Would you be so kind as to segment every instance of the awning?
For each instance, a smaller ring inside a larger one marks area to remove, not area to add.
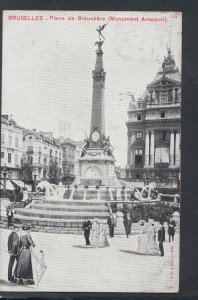
[[[14,190],[14,187],[10,180],[6,180],[6,190]],[[1,181],[0,189],[3,189],[4,187],[4,181]]]
[[[12,180],[11,178],[11,182],[15,184],[21,188],[24,188],[25,186],[24,182],[23,182],[20,180]]]

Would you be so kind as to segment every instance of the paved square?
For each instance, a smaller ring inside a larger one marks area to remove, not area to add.
[[[0,229],[1,242],[0,257],[0,281],[1,291],[28,291],[79,292],[177,292],[179,279],[179,234],[176,233],[175,240],[172,244],[167,242],[168,237],[166,232],[166,241],[164,244],[165,253],[165,257],[156,256],[142,255],[136,254],[137,246],[137,235],[133,235],[128,239],[124,236],[116,236],[111,239],[108,236],[110,247],[102,248],[87,248],[81,247],[85,244],[83,235],[72,235],[56,234],[32,232],[31,234],[35,243],[39,248],[44,250],[47,264],[48,267],[39,285],[38,289],[34,286],[20,286],[7,282],[7,269],[9,258],[7,251],[7,238],[11,231],[6,229]]]

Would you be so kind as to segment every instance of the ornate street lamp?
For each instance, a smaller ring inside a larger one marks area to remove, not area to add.
[[[6,177],[8,172],[7,167],[7,166],[5,163],[2,169],[3,179],[4,184],[3,182],[3,197],[6,198]]]
[[[33,190],[35,193],[36,189],[36,180],[37,174],[37,170],[35,169],[33,173],[33,183],[34,181],[33,186]]]

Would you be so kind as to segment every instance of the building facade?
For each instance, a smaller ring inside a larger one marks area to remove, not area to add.
[[[169,48],[168,53],[164,60],[160,69],[151,83],[147,85],[147,88],[142,97],[135,100],[133,95],[129,104],[128,115],[128,121],[126,124],[128,131],[128,152],[126,172],[126,176],[129,180],[134,181],[139,180],[147,183],[153,181],[163,181],[164,185],[177,185],[180,178],[180,147],[181,129],[180,125],[181,119],[181,75]]]
[[[74,173],[75,157],[75,153],[76,143],[72,140],[69,138],[60,138],[59,140],[62,147],[63,154],[62,161],[62,180],[64,184],[68,184],[72,183],[75,177]]]
[[[17,124],[12,118],[7,115],[2,115],[1,118],[1,166],[2,168],[5,164],[7,166],[8,176],[13,179],[18,179],[19,175],[20,165],[21,167],[21,161],[23,154],[23,128],[18,125]]]
[[[33,174],[36,175],[36,179],[39,180],[48,179],[49,167],[51,163],[56,162],[59,169],[60,173],[62,173],[62,161],[63,153],[61,145],[53,138],[53,134],[50,132],[37,132],[36,129],[30,130],[24,129],[23,142],[23,155],[24,159],[32,164],[33,168]]]

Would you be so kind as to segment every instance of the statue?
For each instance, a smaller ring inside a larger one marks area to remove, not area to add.
[[[101,26],[99,25],[98,29],[95,29],[98,31],[99,35],[99,39],[101,42],[101,37],[102,37],[104,41],[105,39],[102,33],[102,29],[103,31],[105,27],[108,23],[105,24]]]
[[[108,138],[104,138],[103,141],[103,149],[106,154],[114,159],[115,159],[113,155],[113,148],[110,142],[110,137],[106,137]]]
[[[83,147],[81,155],[82,158],[86,153],[89,146],[89,139],[87,138],[83,140],[85,141],[83,142],[87,142],[86,143]]]

